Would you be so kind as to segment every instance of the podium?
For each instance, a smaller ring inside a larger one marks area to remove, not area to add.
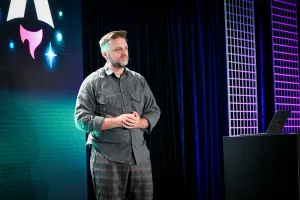
[[[300,134],[281,134],[277,135],[267,134],[257,134],[259,135],[236,136],[232,137],[228,136],[223,137],[224,174],[224,190],[225,196],[224,200],[270,200],[274,199],[289,200],[299,200],[300,156]]]

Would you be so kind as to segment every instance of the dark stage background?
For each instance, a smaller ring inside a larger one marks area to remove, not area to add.
[[[225,44],[224,21],[224,6],[222,1],[213,0],[209,1],[172,1],[168,2],[162,1],[83,1],[83,48],[85,76],[103,66],[105,62],[101,55],[98,42],[103,35],[109,31],[122,29],[128,31],[129,54],[130,60],[128,67],[142,74],[148,82],[162,111],[161,118],[151,135],[146,137],[152,160],[154,181],[154,199],[201,199],[212,200],[221,199],[222,193],[222,135],[228,135],[227,113]],[[89,178],[89,199],[94,199],[92,186]]]
[[[140,1],[52,0],[28,0],[24,17],[6,21],[10,2],[15,1],[3,0],[0,3],[0,181],[0,199],[7,200],[23,199],[36,200],[95,199],[89,169],[89,151],[85,148],[86,135],[75,128],[73,117],[77,92],[84,78],[91,73],[104,65],[98,42],[105,33],[114,30],[127,30],[130,61],[128,67],[142,74],[146,79],[162,111],[161,118],[151,135],[146,135],[147,144],[151,152],[154,181],[154,200],[178,199],[221,200],[223,194],[222,137],[228,134],[227,85],[226,50],[224,12],[224,1],[215,0],[159,1]],[[273,81],[270,75],[272,71],[272,57],[270,24],[270,1],[255,1],[255,17],[256,51],[258,75],[259,121],[259,132],[264,132],[274,113]],[[38,20],[35,2],[49,2],[54,28],[50,24]],[[40,45],[35,49],[34,57],[30,54],[28,41],[22,42],[20,34],[20,24],[25,37],[34,36],[34,44],[40,36],[27,32],[43,30],[43,36]],[[50,41],[51,48],[56,55],[50,64]]]

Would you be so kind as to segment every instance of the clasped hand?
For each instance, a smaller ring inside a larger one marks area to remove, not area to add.
[[[134,111],[132,114],[125,114],[118,116],[121,127],[128,128],[126,129],[140,128],[140,117],[138,113]]]

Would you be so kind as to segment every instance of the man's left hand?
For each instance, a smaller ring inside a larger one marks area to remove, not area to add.
[[[139,115],[135,110],[133,113],[133,117],[128,118],[127,120],[123,121],[123,126],[126,128],[131,129],[136,128],[140,128],[140,120],[141,120]]]

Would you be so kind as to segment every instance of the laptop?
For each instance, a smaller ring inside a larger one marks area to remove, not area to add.
[[[284,126],[287,120],[290,115],[291,111],[283,110],[278,110],[273,117],[272,120],[269,125],[265,133],[266,134],[272,135],[276,135],[281,134],[282,129]]]

